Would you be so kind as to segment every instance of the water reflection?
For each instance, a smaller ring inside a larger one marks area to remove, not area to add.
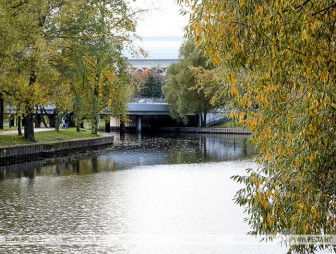
[[[245,240],[236,239],[233,235],[244,236],[250,230],[244,220],[243,209],[234,203],[233,198],[240,185],[229,177],[244,173],[244,169],[258,167],[249,157],[253,154],[253,150],[249,145],[245,136],[203,135],[184,135],[177,137],[171,134],[159,137],[149,136],[128,136],[116,137],[116,143],[113,148],[46,160],[6,166],[1,168],[0,195],[0,253],[132,253],[136,254],[161,253],[199,254],[210,253],[250,253],[254,254],[267,253],[287,253],[281,246],[271,245],[247,245]],[[3,241],[4,236],[25,236],[62,237],[50,244],[9,244]],[[92,237],[90,242],[83,244],[77,242],[69,244],[61,240],[63,236],[67,237],[86,236]],[[93,240],[96,236],[106,240],[101,243]],[[224,240],[227,235],[235,244],[229,244]]]
[[[68,244],[59,240],[52,244],[0,244],[0,253],[131,253],[135,254],[162,253],[200,254],[209,253],[250,253],[254,254],[267,253],[287,253],[278,246],[247,245],[247,243],[234,237],[246,234],[249,229],[243,220],[243,209],[233,203],[232,197],[239,187],[237,183],[229,179],[231,175],[243,173],[244,168],[256,166],[249,160],[186,164],[140,166],[130,170],[120,170],[96,174],[61,176],[42,176],[33,178],[9,179],[0,182],[0,236],[8,235],[77,236],[99,236],[107,239],[102,244],[92,241],[87,244]],[[219,239],[227,237],[236,241],[232,244]],[[85,163],[89,165],[96,163],[88,158]],[[98,161],[97,166],[99,171],[101,166]]]
[[[207,162],[237,160],[251,157],[254,152],[253,148],[248,144],[248,136],[240,135],[222,135],[182,134],[178,135],[174,134],[166,134],[159,137],[153,136],[142,136],[138,134],[125,134],[121,136],[115,132],[115,146],[110,148],[98,151],[93,151],[88,153],[74,154],[64,157],[7,165],[0,167],[0,180],[25,177],[31,178],[44,175],[56,175],[60,176],[75,175],[85,175],[94,173],[126,169],[142,165],[169,164],[177,164]]]

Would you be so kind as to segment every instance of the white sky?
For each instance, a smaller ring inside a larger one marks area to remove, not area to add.
[[[130,0],[132,6],[139,7],[145,9],[149,9],[149,11],[143,14],[142,17],[138,22],[137,30],[137,34],[142,37],[147,36],[178,36],[182,37],[184,33],[183,29],[187,24],[188,20],[188,16],[183,16],[179,14],[179,6],[177,5],[175,0],[137,0],[134,2]]]

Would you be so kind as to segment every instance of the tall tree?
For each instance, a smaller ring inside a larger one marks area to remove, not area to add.
[[[230,84],[230,92],[238,106],[244,111],[239,116],[254,133],[253,140],[259,152],[257,159],[260,166],[257,171],[249,170],[247,176],[234,178],[248,186],[237,193],[236,202],[246,207],[249,216],[248,221],[252,229],[251,233],[264,235],[289,234],[336,235],[336,229],[336,102],[335,84],[336,80],[336,52],[335,35],[336,5],[334,0],[317,1],[299,0],[268,1],[264,0],[254,1],[216,0],[212,1],[200,0],[179,0],[188,5],[191,11],[188,29],[190,35],[195,37],[198,44],[219,68],[223,73],[221,78]],[[310,245],[291,246],[291,250],[303,253],[314,252],[318,246]],[[334,245],[324,246],[336,252]]]
[[[152,74],[148,74],[142,86],[140,91],[140,95],[146,97],[154,97],[158,98],[162,97],[162,81],[158,75]]]
[[[92,120],[93,132],[97,133],[97,125],[99,112],[108,105],[108,95],[116,90],[115,82],[118,78],[118,68],[125,65],[125,60],[122,56],[122,50],[130,44],[130,37],[135,31],[135,20],[138,10],[132,11],[125,0],[112,1],[94,0],[90,1],[33,0],[29,1],[0,1],[0,18],[1,22],[0,35],[0,80],[2,84],[0,91],[3,95],[8,96],[18,105],[25,109],[23,115],[25,119],[25,137],[32,142],[35,138],[33,120],[34,109],[37,105],[55,103],[60,110],[69,107],[69,101],[75,102],[73,109],[78,109],[78,113],[88,115]],[[63,100],[59,99],[60,94],[55,92],[58,90],[63,91]],[[64,96],[67,91],[69,96]]]
[[[33,119],[34,109],[34,105],[41,103],[44,97],[42,88],[45,84],[45,80],[41,79],[41,74],[49,71],[47,61],[46,44],[43,35],[44,22],[45,18],[46,6],[42,1],[36,0],[30,1],[22,1],[18,2],[4,1],[1,2],[1,11],[2,29],[2,39],[7,42],[3,46],[3,51],[1,55],[2,83],[2,92],[13,99],[15,104],[21,104],[25,109],[24,115],[25,119],[25,138],[31,141],[35,140],[34,133],[34,123]]]
[[[4,125],[4,86],[3,81],[5,74],[2,67],[4,62],[6,62],[7,57],[5,53],[10,45],[11,41],[6,38],[6,34],[9,33],[9,27],[2,25],[7,23],[8,21],[8,14],[2,3],[0,3],[0,24],[2,24],[0,27],[0,85],[0,129],[3,129]]]
[[[96,134],[98,129],[98,122],[99,112],[107,107],[109,99],[110,93],[114,93],[117,88],[114,84],[121,72],[119,71],[125,65],[126,61],[122,56],[122,51],[126,45],[130,43],[130,36],[135,32],[135,16],[139,11],[134,11],[128,6],[127,2],[122,0],[116,1],[109,1],[96,0],[92,1],[80,1],[65,3],[59,7],[58,14],[53,17],[52,28],[58,46],[61,50],[61,54],[58,60],[55,64],[69,79],[74,95],[74,109],[79,122],[82,117],[89,116],[92,124],[92,132]]]
[[[194,41],[190,40],[181,45],[179,56],[179,62],[168,67],[168,79],[163,88],[165,99],[169,104],[169,109],[173,118],[177,119],[182,118],[184,122],[188,122],[188,115],[192,113],[202,115],[202,126],[206,126],[206,116],[209,110],[213,108],[210,102],[211,97],[207,97],[202,90],[196,92],[195,87],[197,83],[196,76],[192,71],[190,67],[206,66],[206,58],[197,50]]]

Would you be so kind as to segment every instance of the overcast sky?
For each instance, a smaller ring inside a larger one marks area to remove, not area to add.
[[[175,0],[136,0],[135,3],[131,0],[132,5],[136,7],[145,8],[150,10],[142,16],[142,19],[138,21],[137,34],[142,37],[147,36],[184,36],[183,27],[187,25],[188,18],[179,14],[179,6],[177,5]]]

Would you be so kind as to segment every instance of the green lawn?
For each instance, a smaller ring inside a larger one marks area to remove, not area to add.
[[[53,131],[37,132],[35,134],[35,138],[37,142],[59,141],[66,140],[85,138],[92,138],[100,136],[98,135],[91,134],[91,132],[86,130],[81,129],[81,131],[77,132],[75,128],[70,128],[68,129],[63,129],[58,132]],[[25,144],[29,143],[23,137],[19,137],[16,133],[15,135],[0,135],[0,146],[5,146],[14,145]]]

